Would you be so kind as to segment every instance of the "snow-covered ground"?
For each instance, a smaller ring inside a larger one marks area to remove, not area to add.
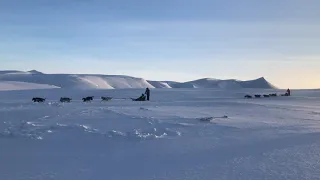
[[[0,180],[7,180],[152,180],[207,180],[260,179],[285,180],[320,179],[320,90],[301,90],[293,91],[293,96],[255,99],[243,99],[244,94],[270,93],[276,90],[252,90],[240,89],[227,91],[218,89],[154,89],[151,93],[152,102],[133,102],[124,98],[138,97],[144,89],[110,90],[83,90],[53,89],[49,90],[8,91],[0,92]],[[73,97],[73,103],[63,104],[56,102],[61,96]],[[43,104],[32,103],[31,98],[35,96],[46,97],[47,101]],[[95,95],[95,101],[88,103],[81,103],[80,98]],[[100,102],[100,96],[111,96],[117,98],[109,102]]]

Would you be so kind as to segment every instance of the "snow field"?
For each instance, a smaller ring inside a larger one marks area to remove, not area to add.
[[[282,97],[255,99],[243,99],[244,94],[267,93],[275,92],[275,90],[257,90],[243,89],[231,91],[216,89],[152,89],[150,102],[134,102],[127,100],[115,100],[108,102],[100,102],[100,96],[110,96],[118,98],[126,98],[139,96],[144,89],[81,90],[59,89],[46,90],[10,91],[0,92],[0,180],[22,180],[49,179],[66,180],[73,179],[82,180],[93,179],[97,180],[110,179],[137,179],[141,180],[154,179],[166,179],[171,180],[190,179],[245,179],[319,179],[319,150],[320,93],[316,90],[301,90],[293,91],[293,97]],[[30,102],[33,96],[47,97],[46,103],[40,104]],[[58,99],[63,96],[71,97],[76,100],[71,103],[58,103]],[[94,95],[96,99],[90,103],[81,103],[81,97]],[[207,118],[211,121],[201,121]]]

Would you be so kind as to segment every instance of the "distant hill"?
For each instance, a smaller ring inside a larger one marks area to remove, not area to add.
[[[35,74],[43,74],[43,73],[36,70],[32,70],[27,72],[30,72],[28,73]]]
[[[28,73],[26,72],[19,71],[13,70],[2,70],[4,71],[0,71],[0,74],[6,74],[19,73]]]
[[[12,83],[20,83],[18,89],[25,89],[22,87],[27,86],[27,89],[31,89],[34,85],[34,89],[43,88],[65,88],[88,89],[115,89],[138,88],[147,88],[145,87],[154,88],[217,88],[228,89],[251,88],[272,89],[276,87],[263,78],[248,81],[230,80],[223,80],[206,78],[182,83],[171,81],[151,81],[140,78],[118,75],[103,75],[81,74],[45,74],[35,70],[26,72],[20,71],[0,71],[0,90],[15,89]],[[9,84],[12,88],[8,88]]]
[[[246,88],[258,88],[271,89],[275,89],[276,87],[267,81],[265,78],[261,77],[261,78],[255,80],[245,81],[240,81],[241,87]]]

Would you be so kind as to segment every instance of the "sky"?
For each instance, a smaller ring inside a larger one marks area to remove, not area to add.
[[[150,80],[171,80],[183,82],[200,78],[237,79],[246,80],[264,77],[274,85],[281,88],[320,88],[320,0],[270,0],[266,1],[250,0],[77,0],[0,0],[0,70],[30,70],[34,69],[47,73],[121,74],[144,78]]]

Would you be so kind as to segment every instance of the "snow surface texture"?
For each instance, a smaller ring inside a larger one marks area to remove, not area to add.
[[[162,82],[158,81],[148,81],[144,79],[127,76],[115,75],[89,75],[51,74],[44,74],[37,71],[33,70],[28,72],[14,71],[0,71],[0,83],[4,81],[10,81],[28,83],[38,84],[45,85],[50,85],[53,87],[65,88],[82,89],[117,89],[140,88],[147,88],[145,87],[154,88],[212,88],[231,89],[250,88],[271,89],[276,88],[268,82],[263,78],[258,79],[250,81],[227,80],[207,79],[209,78],[186,82],[182,83],[166,81]],[[22,86],[16,89],[11,86],[5,86],[5,84],[0,85],[0,90],[11,90],[30,89],[31,85],[25,88]],[[37,85],[32,89],[40,89]]]
[[[276,90],[252,90],[242,89],[235,91],[212,89],[152,89],[150,102],[137,102],[121,99],[141,95],[141,90],[132,89],[120,90],[79,90],[55,89],[51,90],[6,91],[0,92],[0,180],[7,180],[103,180],[107,179],[116,180],[196,180],[254,180],[258,179],[289,180],[320,179],[320,130],[320,90],[292,91],[293,96],[255,99],[243,99],[244,94],[271,94]],[[31,103],[31,97],[38,96],[48,98],[45,103]],[[81,103],[80,98],[93,95],[97,98],[92,103]],[[62,96],[74,98],[72,103],[60,104],[57,100]],[[110,96],[119,98],[108,102],[100,102],[99,96]]]

